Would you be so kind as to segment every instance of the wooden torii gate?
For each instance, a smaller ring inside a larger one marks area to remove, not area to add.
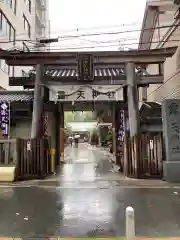
[[[127,99],[128,105],[128,111],[130,135],[132,137],[140,134],[140,125],[137,89],[139,87],[147,86],[150,84],[162,84],[164,79],[163,65],[166,59],[174,54],[176,50],[175,46],[170,48],[166,48],[150,50],[111,51],[103,52],[54,52],[17,52],[0,50],[0,59],[5,59],[7,64],[10,66],[34,66],[36,73],[34,77],[30,76],[24,77],[14,77],[10,78],[10,85],[15,85],[17,86],[29,84],[35,89],[34,94],[33,112],[31,137],[35,138],[40,136],[40,121],[43,113],[44,87],[46,86],[46,82],[51,81],[58,81],[70,85],[86,84],[103,85],[110,85],[112,84],[124,86],[124,100]],[[93,76],[91,79],[83,79],[81,75],[78,81],[79,74],[77,70],[79,57],[83,55],[86,56],[90,56],[93,68],[91,69]],[[76,71],[75,75],[61,76],[54,76],[47,74],[52,70],[56,70],[59,69],[67,69]],[[98,75],[99,69],[105,69],[110,71],[110,68],[118,70],[118,74],[114,76],[115,75],[110,74],[106,76]],[[151,74],[146,72],[146,66],[150,64],[155,64],[158,68],[158,74]]]

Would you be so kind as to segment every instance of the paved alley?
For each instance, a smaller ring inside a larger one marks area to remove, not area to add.
[[[136,224],[136,232],[138,236],[180,236],[180,189],[169,186],[163,185],[147,187],[128,185],[120,185],[124,178],[118,173],[113,173],[111,164],[109,162],[110,156],[108,152],[102,149],[92,147],[87,144],[80,144],[78,148],[66,148],[66,161],[60,173],[53,177],[42,181],[37,181],[18,184],[10,186],[0,186],[0,204],[1,208],[0,217],[0,237],[24,237],[24,239],[35,238],[49,238],[54,236],[71,237],[100,236],[98,237],[119,236],[125,236],[125,208],[130,205],[135,208]]]

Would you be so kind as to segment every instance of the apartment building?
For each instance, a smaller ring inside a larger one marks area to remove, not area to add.
[[[7,49],[15,49],[27,51],[28,49],[33,50],[37,46],[36,42],[38,38],[49,37],[49,27],[48,4],[48,0],[0,0],[0,48]],[[8,81],[8,76],[20,76],[26,73],[30,68],[12,67],[7,66],[4,60],[0,60],[0,89],[10,89]]]
[[[179,46],[180,44],[180,13],[179,6],[173,3],[176,1],[168,0],[149,0],[146,5],[142,27],[141,32],[139,43],[139,49],[151,49],[168,47]],[[164,75],[165,73],[164,83],[160,85],[152,85],[147,88],[141,88],[139,93],[140,102],[146,101],[153,101],[161,103],[165,99],[180,98],[180,50],[179,47],[175,55],[171,58],[167,59],[164,65]],[[147,68],[147,72],[152,73],[156,73],[158,67],[154,65],[149,65]]]

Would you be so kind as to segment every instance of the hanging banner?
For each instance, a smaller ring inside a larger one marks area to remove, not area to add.
[[[120,113],[119,118],[120,116],[119,122],[118,135],[117,138],[118,136],[118,141],[123,142],[124,140],[125,131],[124,128],[124,111],[120,111]]]
[[[76,102],[81,101],[122,101],[123,99],[123,89],[118,85],[109,85],[103,86],[95,85],[75,86],[63,85],[60,85],[56,86],[51,86],[50,97],[50,101],[54,101],[67,102],[72,101]]]
[[[7,136],[8,136],[9,131],[10,115],[9,117],[10,113],[9,115],[10,108],[10,104],[7,102],[0,102],[0,127],[2,131],[2,136],[6,137]]]
[[[44,137],[48,137],[48,114],[46,111],[43,116],[43,131],[42,136]]]

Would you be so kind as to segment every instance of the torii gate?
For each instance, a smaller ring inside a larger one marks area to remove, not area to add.
[[[163,65],[167,57],[171,57],[176,51],[176,47],[169,48],[148,50],[113,51],[101,52],[22,52],[6,51],[0,50],[0,59],[5,59],[7,64],[11,66],[34,66],[36,71],[35,75],[24,77],[11,77],[9,82],[11,86],[30,85],[35,88],[34,95],[33,115],[32,122],[32,130],[31,137],[34,138],[39,136],[40,128],[40,120],[43,113],[44,90],[47,82],[52,81],[60,82],[69,85],[87,85],[91,84],[98,85],[122,85],[124,88],[124,102],[126,98],[128,102],[128,110],[130,133],[131,137],[138,135],[140,131],[139,108],[138,104],[137,87],[147,86],[150,84],[162,84],[164,79]],[[78,61],[83,64],[84,63],[79,59],[85,57],[89,56],[89,61],[88,65],[89,67],[86,73],[85,73],[82,65],[78,70]],[[146,72],[146,66],[150,64],[154,64],[158,66],[158,74],[151,74]],[[49,73],[58,70],[69,70],[71,74],[69,75],[65,74],[57,75],[49,74]],[[104,75],[100,73],[103,68],[108,74]],[[115,69],[116,74],[111,73]],[[79,69],[82,73],[78,72]]]

